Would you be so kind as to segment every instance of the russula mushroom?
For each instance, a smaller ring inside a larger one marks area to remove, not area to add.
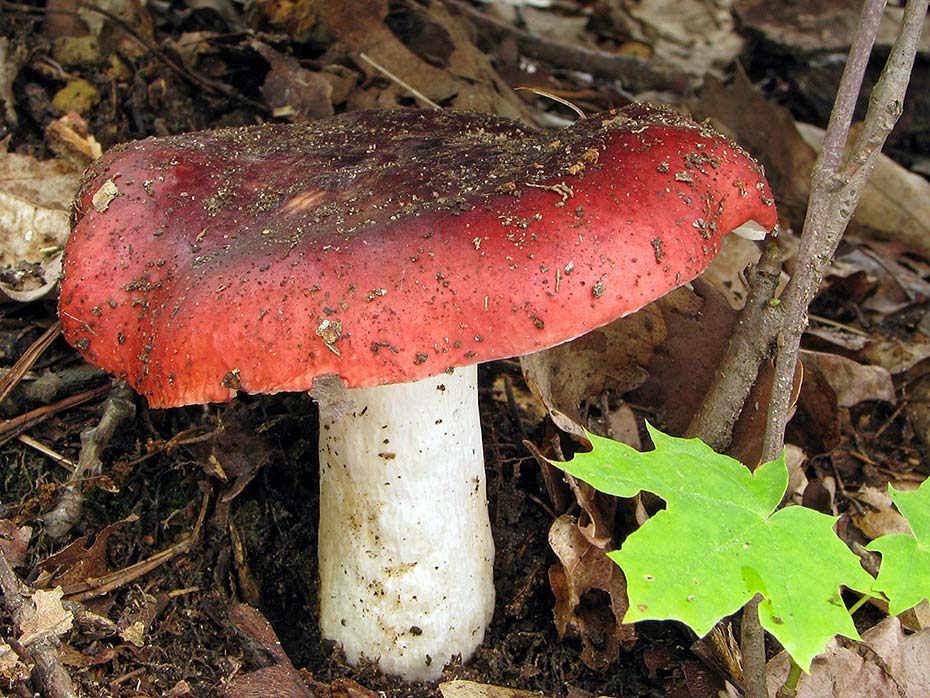
[[[540,351],[625,315],[697,276],[710,263],[725,233],[752,219],[768,230],[777,222],[771,194],[759,168],[737,145],[692,120],[655,107],[635,106],[583,119],[556,133],[535,132],[505,119],[472,114],[399,110],[356,112],[308,124],[235,128],[144,140],[115,148],[90,168],[76,201],[76,223],[66,249],[60,306],[64,335],[92,363],[123,377],[156,408],[229,400],[237,394],[312,390],[321,407],[320,621],[324,636],[340,643],[351,663],[367,656],[385,671],[414,679],[434,679],[455,654],[466,660],[482,639],[493,611],[492,543],[486,507],[482,446],[477,410],[476,363]]]

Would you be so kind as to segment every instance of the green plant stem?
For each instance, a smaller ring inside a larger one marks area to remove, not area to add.
[[[776,698],[795,698],[799,682],[803,672],[801,667],[789,656],[789,669],[788,674],[784,683],[778,690],[776,694]]]
[[[869,601],[872,597],[866,595],[862,595],[848,610],[850,616],[854,615],[863,605]]]

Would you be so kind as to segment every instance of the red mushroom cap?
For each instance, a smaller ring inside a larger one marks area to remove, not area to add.
[[[125,379],[156,407],[229,400],[238,389],[252,393],[310,389],[316,376],[336,373],[349,388],[412,381],[458,366],[537,351],[564,342],[636,309],[702,273],[718,250],[721,235],[752,219],[769,229],[777,222],[770,191],[759,167],[742,149],[705,126],[663,109],[639,106],[586,118],[556,133],[539,133],[502,118],[434,111],[365,111],[306,124],[234,128],[144,140],[115,148],[90,169],[76,202],[76,223],[66,248],[60,310],[65,336],[91,362]]]

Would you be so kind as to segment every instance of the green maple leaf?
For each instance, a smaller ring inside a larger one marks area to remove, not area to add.
[[[908,522],[914,535],[900,534],[886,535],[873,540],[866,548],[882,553],[882,561],[878,577],[873,588],[883,593],[889,599],[889,612],[895,615],[914,606],[926,598],[930,598],[930,484],[930,480],[925,480],[916,491],[897,491],[889,485],[889,491],[893,502]]]
[[[648,427],[656,450],[641,453],[623,444],[589,434],[593,451],[576,455],[569,463],[552,463],[603,492],[627,498],[644,489],[664,499],[668,507],[657,513],[610,555],[626,575],[630,605],[624,621],[675,619],[685,623],[702,636],[724,617],[735,612],[758,592],[764,597],[758,608],[761,622],[804,670],[835,634],[859,638],[838,590],[841,585],[867,592],[874,582],[833,530],[835,519],[804,507],[792,506],[777,510],[787,488],[788,474],[783,458],[762,465],[753,473],[731,457],[716,453],[700,440],[674,438]]]

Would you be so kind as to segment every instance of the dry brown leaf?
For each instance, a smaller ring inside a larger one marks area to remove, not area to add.
[[[549,568],[549,581],[555,596],[554,619],[560,638],[568,635],[580,637],[583,648],[581,658],[585,665],[596,670],[601,670],[618,660],[620,647],[629,648],[635,641],[636,634],[632,625],[623,624],[622,619],[628,607],[625,579],[619,567],[607,557],[605,548],[595,546],[571,516],[561,516],[553,522],[549,534],[549,544],[560,561]]]
[[[699,101],[693,109],[696,118],[710,118],[715,125],[732,137],[763,163],[767,178],[777,198],[780,218],[786,218],[800,228],[809,195],[809,180],[817,154],[802,138],[796,127],[794,119],[789,110],[765,99],[752,84],[743,71],[738,70],[731,82],[726,84],[714,78],[707,79]]]
[[[127,596],[124,609],[121,613],[117,624],[120,629],[119,634],[124,641],[141,648],[145,645],[145,638],[157,615],[162,608],[155,597],[137,588],[132,588]]]
[[[116,530],[124,525],[138,520],[138,516],[132,513],[130,516],[107,526],[96,534],[94,541],[89,547],[85,547],[88,541],[88,537],[80,537],[61,550],[38,563],[44,574],[36,581],[36,586],[45,587],[53,585],[65,587],[91,579],[103,577],[109,572],[107,549],[108,539]]]
[[[299,675],[293,667],[289,669],[280,665],[259,669],[237,677],[225,689],[223,695],[227,698],[267,698],[271,696],[278,698],[309,698],[313,695],[300,679]]]
[[[503,403],[509,403],[512,395],[513,403],[524,419],[531,424],[537,424],[543,420],[547,414],[546,409],[537,396],[533,394],[523,386],[512,383],[508,392],[507,384],[508,376],[503,373],[498,373],[494,378],[492,389],[492,400]]]
[[[930,285],[921,274],[899,263],[887,252],[879,248],[877,243],[874,247],[861,244],[844,248],[831,264],[828,273],[834,284],[843,286],[840,293],[866,310],[883,315],[898,311],[930,298]],[[836,294],[837,289],[830,289]]]
[[[332,116],[334,111],[331,99],[333,91],[332,84],[320,73],[303,68],[296,58],[282,54],[266,44],[254,39],[250,44],[271,66],[261,87],[262,93],[275,115],[296,121],[317,119]]]
[[[903,534],[910,534],[910,528],[903,516],[894,509],[889,508],[881,510],[865,509],[862,514],[853,513],[851,517],[856,526],[864,535],[873,540],[884,535]]]
[[[79,170],[83,170],[94,160],[102,156],[102,147],[89,130],[87,122],[77,113],[71,112],[49,123],[45,129],[45,140],[50,150],[56,154],[61,160]]]
[[[804,467],[807,460],[806,454],[799,446],[792,444],[786,444],[785,449],[785,460],[789,475],[787,491],[787,496],[791,497],[792,501],[797,504],[801,503],[801,498],[809,482]]]
[[[924,448],[925,452],[930,453],[930,374],[924,374],[908,384],[906,391],[907,398],[905,413],[909,424]]]
[[[713,260],[707,270],[701,276],[702,280],[710,284],[724,295],[731,307],[736,308],[742,308],[745,304],[748,288],[745,278],[744,272],[759,260],[761,253],[758,243],[736,235],[726,235],[722,241],[720,252]]]
[[[54,639],[71,629],[73,622],[73,614],[62,606],[63,591],[59,586],[50,591],[38,590],[34,591],[31,597],[31,603],[24,606],[19,624],[21,634],[17,642],[24,646],[28,646],[46,640]]]
[[[10,645],[0,641],[0,680],[12,686],[19,682],[24,682],[28,681],[31,674],[31,668],[25,665]]]
[[[860,357],[872,364],[883,367],[889,371],[893,376],[907,371],[926,359],[930,358],[930,339],[919,335],[913,335],[909,337],[902,337],[881,330],[877,330],[872,332],[865,346],[860,353]]]
[[[26,551],[32,535],[32,528],[28,526],[18,527],[11,521],[7,519],[0,519],[0,551],[12,567],[18,567],[24,565]]]
[[[773,3],[768,0],[737,0],[733,6],[745,26],[762,35],[768,42],[796,53],[823,55],[830,51],[840,51],[845,54],[855,35],[860,15],[860,6],[847,0],[806,0],[802,2],[789,2]],[[889,47],[897,36],[901,23],[903,7],[889,5],[885,10],[876,41],[877,46]],[[930,52],[930,26],[926,26],[919,47],[922,52]]]
[[[586,418],[589,405],[599,405],[605,391],[619,396],[641,385],[648,376],[645,368],[650,362],[656,349],[668,336],[662,308],[676,309],[678,304],[694,303],[686,291],[679,289],[636,313],[608,324],[573,341],[520,358],[527,384],[549,410],[557,426],[564,431],[582,436],[581,426],[593,431],[602,431]]]
[[[29,57],[29,51],[24,43],[12,41],[9,37],[3,36],[0,40],[0,102],[3,106],[3,115],[8,124],[15,126],[18,122],[18,116],[15,109],[16,99],[14,92],[14,83],[21,67],[25,64]]]
[[[513,21],[518,22],[522,21],[528,32],[536,36],[546,37],[560,43],[575,46],[582,46],[592,49],[598,48],[590,39],[588,28],[590,18],[587,13],[580,13],[576,15],[568,15],[563,12],[554,12],[550,7],[536,8],[528,4],[519,10],[519,16],[514,13]]]
[[[275,661],[274,665],[236,677],[225,689],[223,695],[227,698],[265,698],[272,695],[278,698],[309,698],[313,695],[285,653],[276,634],[270,624],[260,612],[245,604],[236,604],[229,613],[230,620],[238,631],[260,649],[262,654],[269,656]]]
[[[0,291],[17,301],[26,302],[41,297],[54,287],[61,269],[61,250],[70,230],[69,208],[80,178],[80,171],[58,160],[39,161],[31,157],[12,153],[0,153],[0,270]]]
[[[329,686],[329,694],[328,698],[383,698],[383,693],[374,691],[364,686],[353,679],[345,678],[338,678],[333,680]],[[317,698],[324,698],[325,693],[317,692]]]
[[[530,691],[492,685],[465,680],[454,680],[440,683],[439,688],[442,698],[543,698],[543,693],[536,691]]]
[[[888,370],[879,366],[864,365],[835,354],[803,350],[801,356],[806,372],[816,367],[835,393],[838,407],[850,407],[868,400],[875,400],[896,403],[895,390],[891,375]]]
[[[432,101],[446,107],[490,113],[526,121],[530,121],[530,115],[517,96],[495,71],[489,57],[472,45],[469,26],[461,17],[451,14],[444,4],[436,0],[403,6],[403,13],[392,15],[390,29],[385,22],[388,18],[388,0],[370,0],[348,3],[341,0],[326,0],[315,4],[319,17],[328,30],[357,56],[361,53]],[[353,109],[373,106],[392,107],[412,98],[410,91],[391,82],[384,90],[356,93],[350,102]],[[366,61],[358,61],[368,76],[380,83],[386,76]]]
[[[826,651],[815,659],[811,666],[810,674],[803,676],[798,687],[797,698],[903,698],[930,695],[930,664],[926,661],[930,653],[930,631],[924,630],[911,635],[905,635],[898,619],[891,616],[863,634],[861,644],[869,650],[843,647],[835,640],[831,641]],[[768,663],[767,674],[769,693],[773,696],[787,674],[788,662],[786,655],[781,653]]]
[[[743,39],[736,31],[730,0],[707,2],[700,0],[640,0],[636,2],[626,2],[619,0],[600,0],[595,7],[595,15],[608,22],[613,33],[647,45],[652,48],[656,61],[675,66],[688,73],[704,75],[732,64],[743,48]]]
[[[653,407],[662,415],[660,421],[665,431],[674,434],[681,434],[692,419],[695,410],[709,387],[720,359],[726,347],[736,320],[736,314],[721,293],[700,279],[694,282],[694,290],[679,289],[658,301],[667,334],[667,341],[656,349],[647,367],[649,378],[632,396],[634,402]]]

